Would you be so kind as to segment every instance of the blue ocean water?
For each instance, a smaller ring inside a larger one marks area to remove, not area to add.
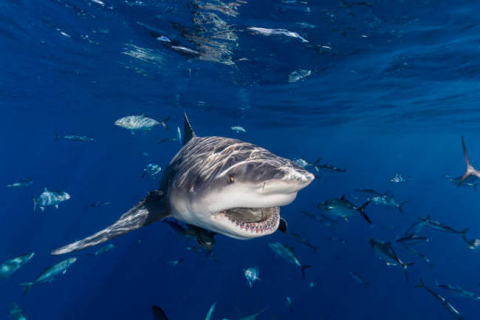
[[[422,278],[427,286],[445,297],[467,319],[477,319],[480,309],[477,301],[456,297],[436,287],[435,282],[453,284],[480,294],[478,274],[479,253],[469,248],[460,236],[422,228],[431,241],[417,248],[431,260],[433,267],[395,242],[418,218],[428,216],[458,230],[469,228],[467,239],[480,238],[480,206],[477,189],[453,185],[444,175],[461,176],[466,168],[460,140],[464,135],[472,164],[480,166],[479,101],[480,28],[477,21],[480,3],[473,1],[310,1],[282,0],[221,2],[205,1],[4,0],[0,5],[0,109],[3,113],[1,148],[3,152],[0,179],[4,186],[0,198],[4,209],[0,219],[0,263],[26,252],[35,252],[34,258],[7,280],[0,281],[0,315],[14,302],[23,309],[27,319],[153,319],[150,306],[159,304],[171,319],[204,319],[211,305],[217,303],[212,319],[238,319],[263,310],[257,319],[448,319],[454,317],[425,290],[414,287]],[[301,235],[318,248],[316,253],[292,237],[281,233],[242,242],[218,234],[214,250],[218,262],[184,247],[194,246],[160,222],[113,240],[114,249],[96,257],[89,256],[97,247],[73,253],[79,260],[54,282],[35,284],[26,296],[17,284],[34,280],[43,270],[65,258],[50,255],[50,251],[108,226],[158,185],[159,177],[142,179],[143,170],[148,163],[159,163],[163,169],[182,146],[175,141],[158,144],[158,140],[176,137],[177,127],[182,128],[185,111],[198,135],[231,137],[257,144],[285,158],[331,163],[346,169],[346,173],[313,172],[321,176],[300,192],[293,203],[280,209],[290,231]],[[396,207],[367,206],[371,226],[358,214],[332,227],[301,213],[305,210],[319,216],[318,203],[344,195],[358,206],[366,200],[354,189],[370,188],[393,195],[398,202],[408,201],[401,214]],[[371,237],[391,242],[402,260],[415,263],[408,270],[410,282],[406,282],[401,267],[388,266],[376,256],[369,244]],[[149,132],[132,133],[113,124],[120,117],[144,114],[160,121],[170,114],[169,131],[158,125]],[[33,214],[32,196],[38,197],[45,189],[67,191],[72,199]],[[311,265],[303,279],[299,268],[275,256],[267,243],[276,241],[292,246],[302,264]],[[242,272],[249,267],[259,267],[261,279],[250,288]],[[55,133],[86,135],[95,139],[88,142],[55,140]],[[35,182],[26,188],[6,188],[7,184],[29,177]],[[398,172],[410,181],[395,185],[389,181]],[[358,284],[348,272],[361,275],[370,285]],[[107,207],[88,207],[101,200],[111,202]],[[169,266],[168,261],[183,259],[179,266]],[[242,126],[246,133],[232,131],[231,126]],[[285,303],[288,296],[292,302],[291,308]]]

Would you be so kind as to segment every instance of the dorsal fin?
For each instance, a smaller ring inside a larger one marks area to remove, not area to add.
[[[186,113],[184,113],[184,132],[183,145],[185,145],[194,137],[196,137],[196,135],[191,125],[190,124]]]

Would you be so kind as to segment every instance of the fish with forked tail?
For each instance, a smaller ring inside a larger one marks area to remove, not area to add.
[[[2,264],[0,266],[0,280],[3,280],[8,278],[11,276],[24,265],[34,256],[34,252],[31,252],[8,260]]]
[[[409,281],[407,272],[407,268],[414,263],[405,263],[398,257],[393,248],[390,242],[385,242],[378,239],[373,238],[368,241],[370,245],[375,252],[379,258],[386,262],[387,266],[394,266],[401,265],[403,268],[406,280]]]
[[[339,217],[345,219],[348,223],[348,218],[356,213],[360,213],[365,220],[372,225],[371,219],[366,214],[365,210],[370,201],[368,201],[359,207],[356,206],[352,203],[346,199],[344,195],[339,199],[334,199],[325,201],[318,204],[318,208],[323,211],[324,211],[332,216]]]
[[[50,191],[45,188],[44,192],[37,198],[33,197],[34,207],[33,211],[35,212],[37,206],[42,210],[40,211],[44,211],[47,206],[54,206],[57,210],[60,203],[70,199],[72,197],[66,192],[54,191]]]
[[[417,288],[423,288],[427,291],[445,307],[457,320],[461,320],[465,319],[463,317],[455,307],[448,302],[446,298],[445,298],[428,287],[424,285],[423,279],[420,279],[420,283],[414,287]]]
[[[311,266],[307,265],[303,265],[300,263],[298,258],[294,252],[292,247],[289,247],[281,243],[278,242],[268,243],[269,246],[275,253],[276,254],[281,257],[286,261],[290,263],[298,266],[301,268],[302,276],[304,279],[305,277],[305,270],[309,268],[311,268]]]

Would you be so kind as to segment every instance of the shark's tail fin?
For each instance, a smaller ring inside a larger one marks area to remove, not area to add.
[[[409,282],[409,276],[408,278],[407,268],[415,263],[402,263],[403,270],[405,275],[406,281]]]
[[[24,287],[25,288],[23,294],[26,295],[30,290],[34,283],[35,282],[26,282],[28,283],[23,283],[19,284],[20,287]]]
[[[462,144],[463,152],[467,167],[466,171],[462,177],[459,183],[460,186],[468,177],[472,176],[472,175],[480,178],[480,171],[476,170],[471,164],[468,155],[465,142],[464,137],[462,137]]]
[[[368,216],[367,215],[365,211],[366,208],[370,202],[371,201],[366,201],[368,202],[365,202],[362,206],[358,208],[358,210],[364,219],[370,224],[372,224],[372,222]]]
[[[425,285],[422,278],[420,278],[420,283],[414,286],[416,288],[425,288]]]
[[[120,217],[115,223],[104,229],[86,238],[52,251],[52,255],[60,255],[97,245],[104,242],[132,231],[138,229],[169,216],[168,210],[165,202],[166,200],[163,191],[153,191],[148,194],[146,198]]]
[[[398,205],[398,208],[400,212],[401,213],[403,214],[404,213],[403,210],[403,205],[404,205],[410,201],[405,201],[401,203]]]
[[[311,268],[311,266],[307,265],[303,265],[302,267],[301,265],[302,278],[305,278],[305,270]]]

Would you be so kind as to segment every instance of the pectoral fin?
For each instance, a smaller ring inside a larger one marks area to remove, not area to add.
[[[137,229],[141,228],[169,216],[169,212],[166,203],[166,197],[162,191],[153,191],[148,194],[146,198],[120,217],[115,223],[104,229],[86,238],[52,251],[52,255],[60,255],[94,246]]]

